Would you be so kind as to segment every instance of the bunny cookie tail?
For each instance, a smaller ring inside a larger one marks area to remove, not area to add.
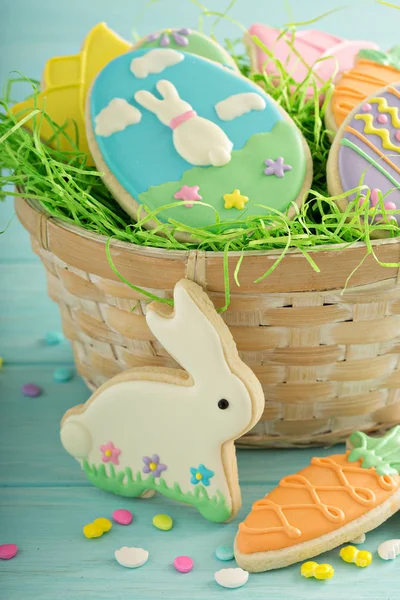
[[[89,454],[93,444],[92,438],[86,427],[82,424],[75,421],[67,421],[62,425],[60,435],[62,444],[67,452],[75,458],[78,459],[85,459]]]
[[[221,146],[212,149],[209,153],[209,161],[212,166],[219,167],[223,166],[229,163],[231,159],[231,152],[227,150],[226,146]]]

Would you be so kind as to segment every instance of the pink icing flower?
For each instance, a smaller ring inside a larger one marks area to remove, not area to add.
[[[369,203],[371,208],[375,208],[379,202],[379,198],[380,190],[375,188],[371,190]],[[390,201],[384,201],[383,205],[386,211],[395,210],[397,208],[395,203]],[[377,224],[383,221],[383,215],[380,213],[375,216]],[[366,197],[361,195],[359,202],[359,207],[362,207],[366,201]],[[388,221],[396,221],[396,218],[392,215],[386,217]]]
[[[105,464],[106,463],[110,462],[115,465],[119,465],[119,457],[121,450],[116,448],[112,442],[108,442],[108,444],[100,445],[100,451],[103,453],[102,460]]]

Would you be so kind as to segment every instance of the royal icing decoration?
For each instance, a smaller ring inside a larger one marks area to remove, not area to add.
[[[202,200],[202,196],[198,193],[200,188],[198,186],[194,186],[190,187],[185,185],[180,188],[180,190],[174,194],[174,198],[180,200],[185,200],[185,207],[192,208],[194,201],[198,200]]]
[[[393,475],[400,474],[400,425],[391,430],[381,438],[373,438],[362,432],[355,432],[350,436],[349,441],[353,448],[350,453],[349,458],[349,462],[361,460],[363,468],[367,469],[374,467],[379,475]]]
[[[309,75],[310,69],[314,73],[316,85],[320,87],[334,76],[340,74],[353,67],[356,56],[360,49],[365,48],[374,49],[378,47],[375,43],[362,41],[346,41],[332,35],[316,30],[310,30],[293,33],[289,31],[282,35],[282,31],[262,24],[255,24],[250,27],[245,40],[250,50],[253,71],[260,73],[266,72],[270,76],[279,77],[280,73],[276,60],[280,61],[286,70],[296,82],[301,83]],[[273,61],[254,40],[253,36],[261,42],[275,56]],[[314,89],[310,86],[306,93],[310,97],[314,97]]]
[[[123,130],[130,125],[136,124],[140,122],[142,115],[140,111],[135,107],[129,104],[125,99],[115,98],[95,117],[95,133],[99,136],[107,137],[113,134]]]
[[[236,189],[231,193],[225,194],[223,197],[224,201],[224,205],[225,209],[238,208],[236,209],[243,210],[245,205],[249,200],[247,196],[242,195],[238,189]]]
[[[395,85],[387,88],[377,96],[368,99],[368,109],[363,105],[343,124],[342,133],[337,143],[337,156],[332,152],[332,161],[336,162],[340,186],[339,190],[347,191],[358,187],[361,182],[371,190],[378,190],[371,194],[372,207],[374,199],[378,200],[378,191],[384,198],[384,202],[389,210],[400,209],[400,144],[397,140],[396,135],[400,130],[400,120],[398,112],[400,105],[400,85]],[[388,118],[383,125],[378,119],[382,114]],[[398,223],[400,216],[394,215]],[[354,194],[349,199],[354,199]]]
[[[235,545],[235,554],[238,565],[253,568],[251,555],[262,553],[254,564],[254,570],[266,570],[286,565],[335,547],[352,537],[352,532],[357,535],[377,526],[397,510],[400,505],[400,477],[396,470],[392,475],[381,474],[372,466],[364,453],[359,461],[347,453],[321,458],[313,458],[310,465],[296,474],[284,477],[276,488],[269,492],[265,498],[254,503],[250,514],[240,526]],[[378,454],[389,453],[387,448],[388,438],[374,439],[374,448],[380,447]],[[400,446],[398,434],[400,427],[393,430],[393,444],[397,444],[394,454],[398,454]],[[362,439],[362,432],[353,435],[353,444]]]
[[[223,522],[234,516],[241,506],[233,441],[253,426],[262,414],[264,398],[261,386],[253,373],[240,359],[228,329],[201,288],[189,280],[181,280],[174,289],[174,313],[166,315],[164,305],[152,304],[147,309],[147,324],[158,340],[186,370],[153,368],[127,371],[115,377],[98,389],[87,403],[67,412],[61,424],[61,440],[66,450],[79,461],[89,480],[98,487],[126,497],[148,496],[157,491],[169,498],[195,506],[210,521]],[[112,442],[102,444],[102,440],[112,438]]]
[[[237,71],[236,64],[230,55],[225,49],[212,39],[204,34],[197,31],[186,28],[179,29],[166,29],[152,33],[141,40],[136,47],[142,47],[147,49],[160,47],[163,48],[171,48],[200,56],[221,64]]]
[[[130,68],[134,76],[140,79],[148,77],[151,74],[157,74],[161,73],[167,68],[177,64],[184,59],[184,55],[181,53],[171,49],[154,49],[139,57],[132,60]]]
[[[296,126],[273,100],[252,82],[217,64],[197,56],[169,48],[141,49],[126,54],[111,62],[99,75],[93,85],[89,106],[88,134],[93,154],[99,169],[108,171],[105,182],[126,211],[135,218],[140,204],[157,211],[157,218],[164,222],[171,218],[188,226],[203,227],[233,221],[233,215],[220,199],[232,190],[246,190],[246,216],[269,214],[267,208],[283,212],[295,201],[301,202],[304,190],[311,181],[311,159],[305,142]],[[292,167],[283,177],[264,177],[265,157],[275,158],[284,155],[286,164]],[[180,56],[179,62],[167,61],[169,65],[163,72],[151,73],[144,77],[149,63],[157,70],[167,63],[148,57],[156,52]],[[181,198],[191,204],[174,205],[171,200],[196,187],[201,190],[201,204],[198,197]],[[117,100],[125,103],[120,115],[106,114]],[[244,212],[236,217],[235,222],[245,218]]]
[[[274,175],[280,178],[284,177],[285,171],[292,171],[292,166],[284,163],[284,157],[280,157],[275,160],[269,158],[265,160],[266,168],[264,169],[264,173],[269,176],[270,175]]]
[[[84,41],[81,52],[77,55],[51,58],[46,64],[43,76],[42,91],[34,97],[28,99],[13,106],[12,111],[17,120],[21,120],[36,109],[45,110],[54,124],[62,129],[56,134],[53,126],[44,118],[40,114],[24,123],[24,127],[32,130],[40,127],[40,137],[44,140],[52,140],[51,145],[64,151],[75,151],[79,150],[84,153],[89,152],[85,129],[85,106],[88,91],[98,73],[112,60],[130,49],[131,44],[121,38],[104,24],[100,23],[91,30]],[[92,157],[88,156],[87,164],[93,164]]]
[[[391,51],[387,53],[371,49],[364,49],[359,53],[358,58],[354,67],[343,74],[335,87],[331,100],[329,109],[333,117],[333,125],[337,128],[339,128],[348,115],[364,100],[376,92],[387,86],[400,80],[400,46],[397,46]],[[368,112],[369,103],[363,105],[363,111]]]
[[[266,106],[266,100],[257,93],[250,92],[233,95],[216,104],[215,109],[219,118],[224,121],[230,121],[243,115],[253,110],[264,110]]]

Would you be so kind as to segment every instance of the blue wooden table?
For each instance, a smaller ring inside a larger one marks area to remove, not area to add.
[[[253,501],[264,495],[287,473],[294,472],[306,464],[315,451],[240,451],[237,456],[244,503],[239,517],[230,525],[214,525],[202,520],[196,511],[159,497],[146,501],[121,499],[89,486],[77,464],[63,450],[59,441],[59,422],[66,409],[87,399],[90,393],[77,375],[69,383],[55,383],[53,373],[58,366],[73,366],[71,351],[67,341],[55,346],[45,345],[45,333],[61,329],[57,307],[47,298],[44,270],[30,249],[28,236],[14,218],[5,234],[0,235],[0,356],[4,358],[0,381],[0,543],[16,543],[21,550],[13,560],[0,562],[0,600],[85,600],[89,598],[112,600],[199,600],[230,597],[253,600],[286,598],[290,600],[350,598],[368,600],[399,600],[400,559],[387,564],[375,555],[373,565],[364,570],[342,562],[335,550],[317,560],[332,563],[337,573],[330,583],[301,579],[298,565],[279,571],[250,576],[248,584],[239,590],[223,590],[213,581],[215,570],[235,563],[221,563],[214,556],[216,546],[233,542],[238,522],[245,516]],[[98,21],[104,21],[128,38],[134,26],[145,32],[168,26],[196,25],[199,10],[188,0],[163,0],[140,16],[145,0],[125,0],[107,1],[2,0],[0,18],[0,84],[12,69],[38,79],[46,59],[53,55],[76,52],[87,31]],[[388,48],[396,42],[400,13],[365,1],[352,3],[346,13],[330,16],[321,24],[326,30],[345,36],[371,38]],[[293,14],[288,16],[283,1],[239,0],[231,15],[247,25],[252,21],[268,21],[273,7],[273,24],[280,25],[293,19],[306,20],[335,6],[332,1],[312,0],[294,2]],[[128,527],[114,525],[111,532],[96,540],[86,540],[82,534],[82,526],[100,516],[108,517],[119,507],[132,509],[135,521]],[[142,546],[150,552],[149,562],[139,570],[123,569],[113,558],[114,550],[124,545]],[[378,530],[368,535],[364,547],[374,552],[381,541],[393,536],[400,537],[400,517],[399,513]],[[177,573],[171,565],[174,557],[184,553],[195,560],[194,571],[185,575]],[[162,511],[174,519],[174,528],[169,532],[158,531],[152,525],[152,517]],[[27,382],[38,383],[45,392],[38,398],[24,398],[20,387]],[[0,231],[13,218],[13,206],[11,200],[0,207]],[[239,34],[231,23],[223,23],[217,32],[234,37]],[[212,0],[212,9],[221,11],[227,2]],[[317,454],[326,455],[332,451],[322,449]],[[356,16],[361,3],[363,7],[362,16]]]

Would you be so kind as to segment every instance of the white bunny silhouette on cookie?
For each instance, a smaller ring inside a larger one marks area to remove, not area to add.
[[[156,87],[163,99],[158,99],[150,92],[143,90],[136,92],[135,99],[139,104],[156,115],[160,121],[172,129],[174,146],[181,157],[194,166],[213,166],[220,167],[230,162],[233,145],[222,129],[215,123],[197,115],[190,104],[181,99],[174,85],[169,80],[161,80],[157,82]]]
[[[261,416],[264,405],[263,391],[255,375],[240,359],[230,332],[206,295],[197,284],[183,279],[174,288],[174,312],[167,313],[165,306],[154,303],[147,308],[146,320],[153,334],[185,370],[156,367],[131,369],[116,376],[101,386],[86,404],[68,410],[61,423],[61,441],[67,451],[78,460],[92,483],[102,489],[129,497],[150,496],[156,491],[172,499],[193,505],[209,520],[219,522],[230,520],[240,508],[240,494],[233,441],[253,426]]]

